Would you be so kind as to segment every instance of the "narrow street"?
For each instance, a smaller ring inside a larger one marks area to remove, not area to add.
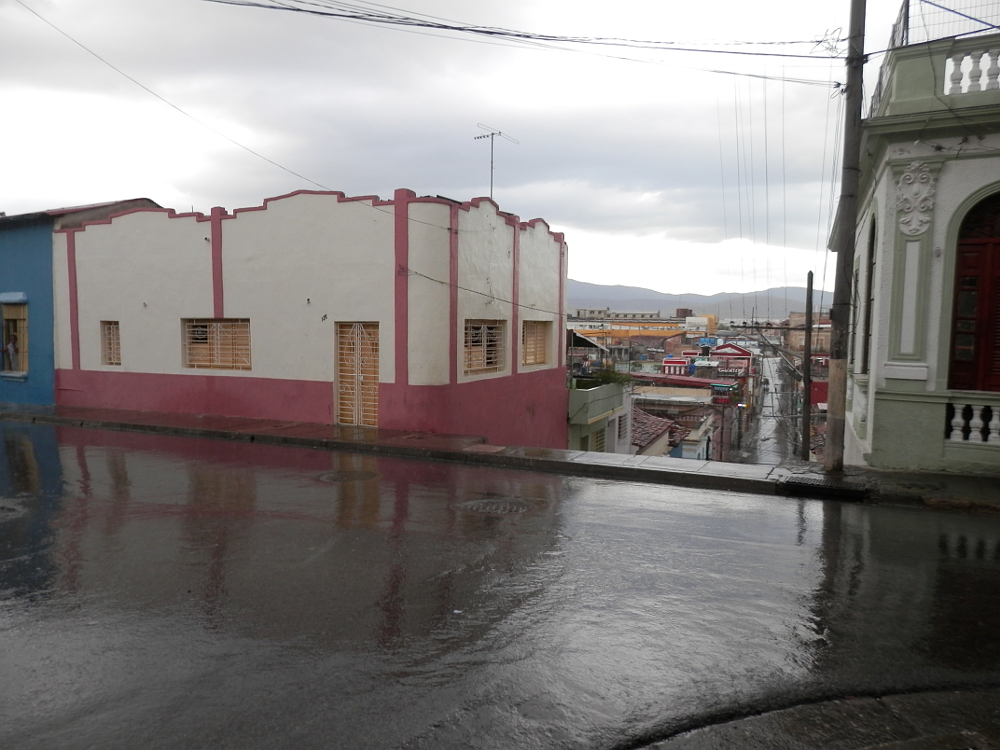
[[[796,397],[792,391],[796,384],[788,378],[786,369],[782,367],[782,359],[776,356],[761,357],[763,385],[760,394],[760,409],[754,416],[746,443],[745,462],[769,465],[780,465],[787,459],[794,456],[798,438],[796,432],[799,422],[795,413]]]
[[[1000,519],[716,492],[240,443],[5,423],[1,430],[7,458],[0,473],[0,672],[0,746],[8,748],[465,748],[618,747],[651,741],[715,716],[744,714],[829,697],[996,683],[1000,672]]]

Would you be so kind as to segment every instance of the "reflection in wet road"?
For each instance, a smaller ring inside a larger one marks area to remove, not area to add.
[[[953,514],[800,501],[213,441],[4,424],[0,466],[0,748],[617,747],[650,739],[699,719],[829,696],[996,682],[1000,672],[1000,521]]]
[[[780,465],[795,454],[800,421],[796,417],[796,397],[792,389],[796,387],[778,357],[762,357],[762,374],[765,384],[761,389],[759,411],[755,416],[756,425],[747,441],[749,463]]]

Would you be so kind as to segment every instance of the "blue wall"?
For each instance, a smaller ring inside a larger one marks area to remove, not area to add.
[[[28,299],[28,375],[23,381],[5,378],[0,372],[0,403],[54,404],[54,336],[52,261],[52,245],[53,223],[50,218],[32,222],[0,224],[0,292],[25,292]]]

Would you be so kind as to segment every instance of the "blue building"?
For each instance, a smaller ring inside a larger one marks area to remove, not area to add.
[[[2,349],[2,368],[0,372],[0,402],[9,403],[50,405],[55,403],[53,274],[53,234],[55,230],[80,226],[86,222],[103,220],[114,214],[136,208],[160,206],[147,198],[57,209],[13,216],[0,215],[0,345]]]

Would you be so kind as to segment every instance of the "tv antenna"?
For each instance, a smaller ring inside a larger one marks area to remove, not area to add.
[[[494,145],[495,137],[499,136],[517,145],[519,141],[508,135],[496,129],[481,123],[477,123],[478,127],[489,132],[483,135],[475,136],[474,140],[490,138],[490,198],[492,201],[493,195],[494,171]]]

